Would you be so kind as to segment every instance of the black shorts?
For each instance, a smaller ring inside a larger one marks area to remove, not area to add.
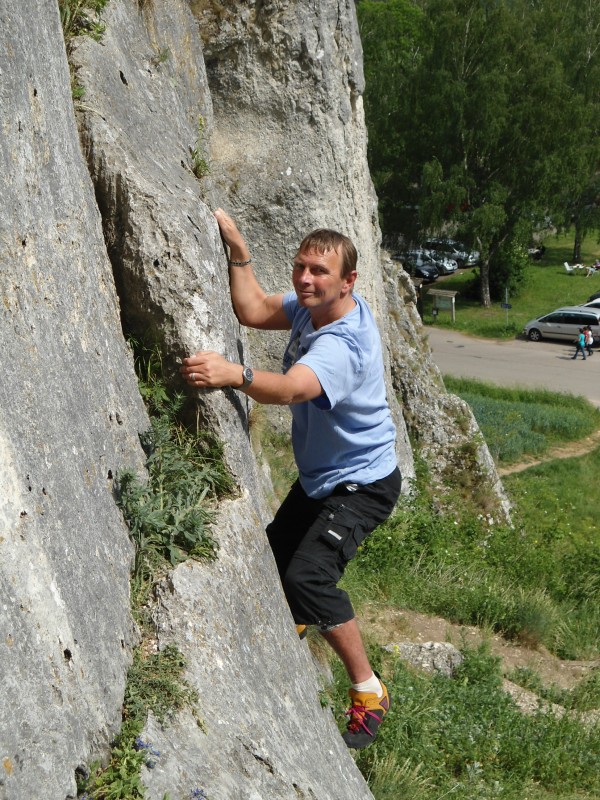
[[[294,483],[272,522],[267,527],[266,531],[276,562],[286,597],[296,624],[315,624],[325,629],[348,621],[355,616],[348,594],[336,586],[347,564],[355,555],[359,546],[372,531],[389,517],[399,497],[401,486],[401,472],[396,468],[390,475],[383,479],[364,485],[349,483],[338,484],[330,495],[320,499],[311,498],[304,492],[298,480]]]

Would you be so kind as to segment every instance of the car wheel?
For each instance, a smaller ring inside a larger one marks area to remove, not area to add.
[[[542,338],[541,332],[537,329],[533,328],[529,330],[528,334],[528,338],[532,341],[540,341]]]

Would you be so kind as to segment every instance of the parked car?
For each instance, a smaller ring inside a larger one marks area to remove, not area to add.
[[[424,242],[423,247],[451,259],[455,260],[460,268],[476,265],[480,259],[480,253],[475,250],[471,250],[463,243],[453,239],[439,238],[433,238]]]
[[[411,255],[408,253],[396,253],[392,255],[392,259],[399,261],[405,270],[412,277],[417,277],[426,282],[434,282],[439,276],[439,271],[435,265],[421,256]]]
[[[596,292],[589,297],[587,302],[590,302],[600,298],[600,292]]]
[[[454,273],[458,268],[457,262],[452,259],[447,258],[436,252],[421,248],[409,250],[404,253],[404,257],[415,261],[420,265],[432,265],[436,267],[439,274],[445,275]]]
[[[600,308],[587,308],[580,306],[571,306],[558,309],[548,314],[527,323],[524,328],[525,335],[532,341],[539,341],[544,338],[552,338],[571,342],[575,340],[580,328],[590,325],[595,341],[600,340]]]
[[[591,308],[600,309],[600,296],[587,302],[580,305],[581,308]]]

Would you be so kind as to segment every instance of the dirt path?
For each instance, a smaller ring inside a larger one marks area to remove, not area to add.
[[[500,477],[520,472],[537,465],[551,460],[578,457],[585,455],[597,448],[600,444],[600,429],[584,439],[551,448],[542,457],[538,458],[532,457],[521,462],[497,468],[498,473]]]
[[[477,646],[484,640],[488,642],[492,653],[501,659],[504,675],[519,667],[528,668],[537,672],[545,686],[556,685],[564,689],[571,689],[591,670],[600,666],[599,661],[563,661],[542,647],[534,649],[507,641],[498,635],[487,633],[476,627],[453,624],[442,618],[407,610],[397,610],[372,604],[362,609],[359,621],[381,644],[405,642],[423,643],[428,642],[449,642],[460,648],[466,646]]]

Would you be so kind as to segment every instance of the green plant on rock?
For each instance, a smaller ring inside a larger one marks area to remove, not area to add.
[[[140,438],[146,454],[147,479],[143,479],[130,470],[121,471],[116,478],[116,500],[130,529],[130,534],[135,547],[134,566],[132,572],[132,613],[140,625],[143,641],[134,651],[132,664],[128,673],[123,705],[123,722],[106,765],[93,764],[87,779],[79,785],[79,797],[88,800],[137,800],[145,797],[141,776],[142,766],[154,767],[161,754],[141,736],[149,711],[162,724],[167,724],[177,711],[185,707],[190,709],[200,727],[204,725],[199,715],[197,694],[184,678],[186,661],[173,643],[156,652],[151,637],[149,608],[152,590],[158,578],[171,567],[187,558],[214,558],[218,547],[209,533],[212,505],[217,497],[231,490],[233,481],[223,465],[221,452],[214,439],[198,429],[190,430],[181,420],[184,397],[168,387],[159,345],[147,346],[138,341],[131,341],[140,389],[151,418],[151,428]],[[206,799],[200,789],[194,789],[191,796]]]
[[[135,650],[133,663],[129,670],[123,706],[123,725],[114,745],[107,765],[94,764],[84,785],[80,787],[81,797],[90,800],[137,800],[145,797],[144,788],[141,782],[141,767],[153,768],[162,754],[141,736],[148,712],[152,712],[160,723],[166,724],[176,711],[184,707],[190,707],[200,727],[204,727],[197,711],[198,695],[183,678],[186,662],[182,655],[174,645],[167,645],[162,651],[147,654],[140,648]]]
[[[210,166],[206,157],[205,150],[205,129],[206,125],[203,116],[199,114],[198,119],[198,136],[195,145],[191,150],[192,166],[192,170],[195,176],[200,180],[210,173]]]
[[[64,37],[69,51],[73,39],[78,35],[87,35],[96,41],[100,41],[105,31],[105,25],[101,19],[101,15],[109,0],[59,0],[59,8]]]
[[[171,52],[168,46],[160,49],[157,53],[151,60],[151,62],[154,67],[158,67],[169,60],[171,56]]]
[[[132,666],[130,667],[124,701],[124,723],[138,735],[145,721],[148,711],[152,712],[158,721],[162,724],[168,723],[175,712],[188,706],[193,711],[199,726],[204,726],[197,714],[198,695],[183,678],[186,662],[184,658],[175,645],[169,644],[163,649],[155,653],[146,654],[140,649],[136,650]]]
[[[132,341],[141,393],[151,417],[151,428],[140,437],[146,456],[147,478],[142,478],[131,470],[121,470],[116,479],[116,499],[128,525],[135,550],[132,585],[135,606],[143,606],[158,574],[188,558],[215,558],[218,548],[210,534],[209,527],[216,498],[231,491],[232,480],[223,463],[221,447],[210,434],[200,429],[192,430],[180,420],[185,396],[167,387],[160,348]]]
[[[95,41],[101,41],[105,31],[105,25],[101,18],[102,13],[109,0],[59,0],[59,9],[70,72],[72,96],[74,100],[81,99],[86,91],[78,82],[71,60],[71,55],[74,41],[77,36],[88,36]]]
[[[143,439],[148,455],[146,463],[149,477],[147,481],[140,480],[133,471],[125,470],[119,474],[117,502],[130,529],[130,534],[136,548],[133,575],[134,582],[151,578],[157,562],[162,559],[172,567],[189,557],[213,557],[216,553],[216,545],[205,527],[212,517],[207,500],[211,486],[211,466],[198,469],[186,459],[178,442],[174,440],[169,421],[163,417],[152,421],[152,428]]]

